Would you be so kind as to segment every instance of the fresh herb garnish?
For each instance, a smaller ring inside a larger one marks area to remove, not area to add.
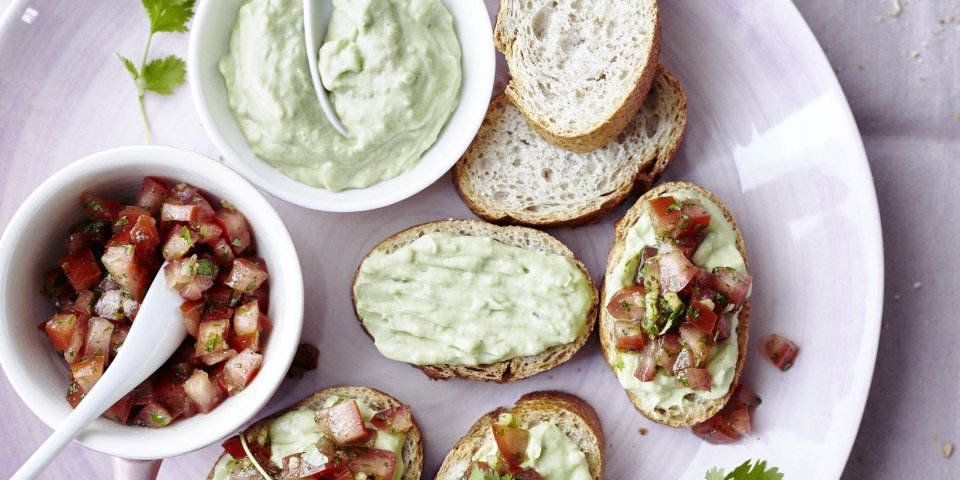
[[[151,420],[156,424],[162,426],[166,424],[166,419],[164,416],[160,415],[155,412],[150,412]]]
[[[182,33],[187,31],[187,24],[193,16],[195,0],[141,0],[150,20],[150,31],[139,69],[135,66],[134,62],[118,53],[117,54],[131,76],[136,87],[140,114],[146,133],[148,144],[153,142],[152,134],[144,108],[144,95],[149,91],[164,95],[172,94],[174,88],[184,83],[185,71],[185,63],[183,59],[175,55],[152,60],[148,64],[147,59],[153,36],[160,32],[177,32]]]
[[[776,467],[766,468],[766,462],[758,460],[757,462],[751,465],[751,461],[748,460],[729,473],[725,473],[723,470],[716,467],[708,471],[705,476],[705,480],[782,480],[783,476]]]

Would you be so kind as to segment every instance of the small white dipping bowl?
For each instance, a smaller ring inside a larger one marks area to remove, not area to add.
[[[281,199],[310,209],[334,212],[348,212],[370,210],[393,204],[416,194],[437,180],[455,164],[474,138],[486,113],[493,87],[495,68],[495,55],[492,32],[484,2],[473,0],[443,0],[444,4],[451,13],[462,52],[461,64],[463,73],[459,104],[434,145],[426,151],[418,164],[406,172],[394,178],[365,188],[334,192],[300,183],[286,176],[254,154],[229,109],[226,86],[218,67],[219,60],[229,49],[230,37],[239,9],[245,2],[241,0],[219,0],[200,3],[191,30],[187,71],[191,90],[201,121],[216,146],[231,166],[262,188]]]
[[[192,184],[211,196],[228,200],[246,216],[254,236],[258,254],[266,260],[270,285],[269,317],[273,324],[264,347],[264,365],[247,389],[228,399],[211,412],[176,421],[166,428],[152,429],[123,425],[99,418],[76,439],[84,446],[112,456],[133,459],[158,459],[182,454],[210,445],[235,432],[267,403],[285,376],[298,346],[303,318],[303,281],[300,265],[291,237],[277,213],[254,186],[223,164],[195,153],[169,147],[137,146],[104,151],[76,161],[52,176],[31,194],[15,214],[0,240],[0,364],[16,392],[40,419],[53,429],[72,411],[65,398],[70,372],[61,354],[56,353],[46,335],[36,327],[56,312],[51,302],[39,292],[44,272],[56,267],[56,261],[64,254],[64,241],[70,227],[84,219],[79,198],[84,191],[133,203],[146,175]]]

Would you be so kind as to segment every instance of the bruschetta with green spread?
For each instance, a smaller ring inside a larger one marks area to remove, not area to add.
[[[208,480],[247,480],[316,478],[330,480],[419,480],[423,466],[422,436],[408,406],[382,392],[367,387],[333,387],[316,392],[292,407],[256,423],[223,443],[224,451],[208,475]]]
[[[617,224],[614,242],[609,256],[601,295],[602,305],[599,328],[603,353],[635,407],[650,420],[676,427],[692,426],[713,416],[726,404],[738,382],[746,351],[751,278],[743,238],[729,210],[708,191],[691,183],[670,181],[645,193]]]

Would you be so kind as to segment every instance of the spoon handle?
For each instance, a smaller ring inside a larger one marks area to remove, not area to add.
[[[319,104],[327,119],[338,133],[345,138],[350,138],[349,133],[343,125],[329,100],[327,93],[319,74],[318,61],[319,50],[326,35],[327,27],[331,18],[333,8],[331,0],[303,0],[304,23],[307,59],[312,81],[318,100]]]
[[[104,401],[117,393],[107,388],[95,388],[77,406],[11,478],[15,480],[27,480],[36,478],[60,452],[64,448],[85,428],[112,404]]]

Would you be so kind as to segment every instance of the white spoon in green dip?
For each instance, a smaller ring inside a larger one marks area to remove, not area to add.
[[[350,136],[334,110],[329,100],[327,91],[322,83],[317,65],[320,46],[326,34],[327,28],[331,18],[333,9],[332,0],[303,0],[304,26],[308,63],[313,85],[320,105],[327,119],[340,135],[349,138]]]

